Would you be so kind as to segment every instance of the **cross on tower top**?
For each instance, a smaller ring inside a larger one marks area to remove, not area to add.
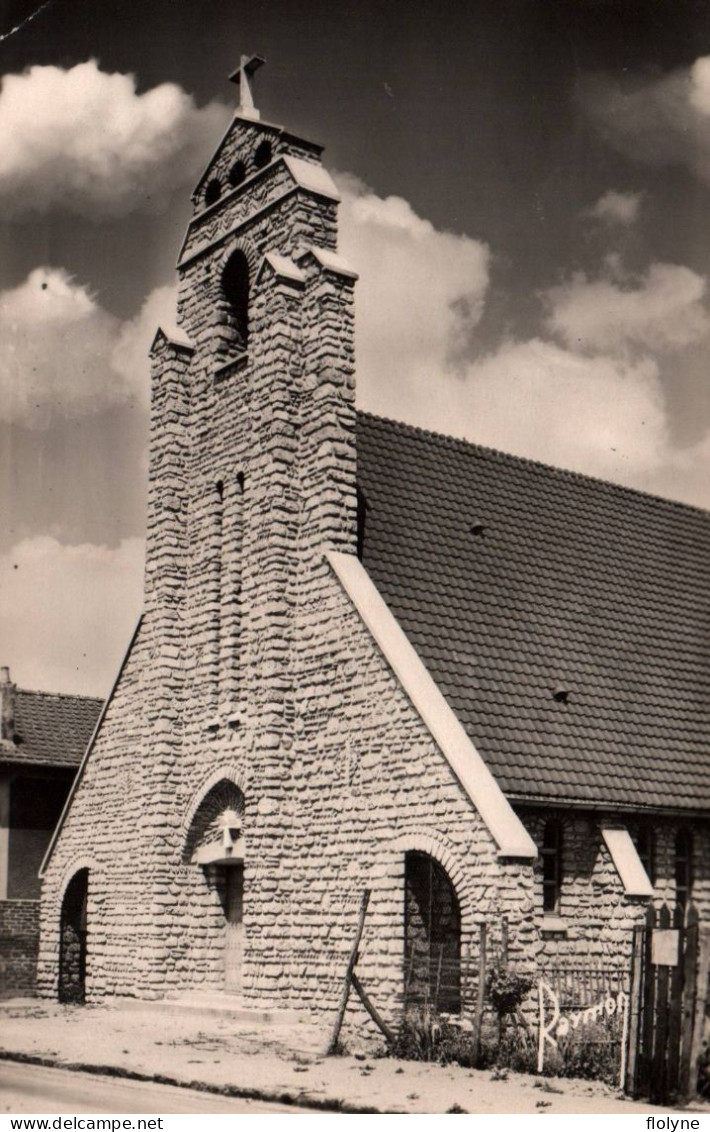
[[[257,55],[241,55],[238,69],[229,76],[230,80],[238,85],[240,99],[237,112],[245,117],[259,120],[260,114],[254,104],[251,81],[256,70],[264,64],[265,60]]]

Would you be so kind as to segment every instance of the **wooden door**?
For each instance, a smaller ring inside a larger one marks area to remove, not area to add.
[[[243,864],[236,862],[225,867],[225,898],[224,902],[225,920],[225,988],[228,992],[239,993],[242,989],[242,976],[244,943],[243,932],[243,898],[244,876]]]

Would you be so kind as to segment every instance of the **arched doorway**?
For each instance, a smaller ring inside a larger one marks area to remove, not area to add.
[[[60,943],[58,997],[61,1003],[81,1004],[85,1002],[86,957],[87,949],[87,906],[89,869],[81,869],[73,876],[66,889],[62,903],[60,918]]]
[[[201,870],[204,885],[218,900],[221,908],[222,926],[219,933],[222,939],[224,990],[238,994],[242,989],[244,949],[245,942],[243,917],[244,895],[244,842],[243,831],[244,795],[231,781],[225,779],[220,781],[207,792],[192,819],[184,851],[184,860]]]
[[[438,1011],[456,1014],[460,1009],[461,918],[459,902],[452,884],[445,870],[434,858],[423,852],[408,852],[405,857],[405,1008],[412,1006],[429,1006]]]

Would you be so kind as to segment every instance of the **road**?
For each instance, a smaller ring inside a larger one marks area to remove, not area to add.
[[[187,1089],[4,1061],[0,1061],[0,1114],[78,1114],[82,1113],[139,1114],[254,1114],[277,1113],[299,1115],[315,1115],[314,1111],[237,1098],[230,1098]]]

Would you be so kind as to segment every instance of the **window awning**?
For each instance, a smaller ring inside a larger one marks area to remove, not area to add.
[[[628,831],[624,828],[602,828],[602,836],[624,887],[627,896],[653,897],[655,892],[645,868],[640,859],[635,845]]]

